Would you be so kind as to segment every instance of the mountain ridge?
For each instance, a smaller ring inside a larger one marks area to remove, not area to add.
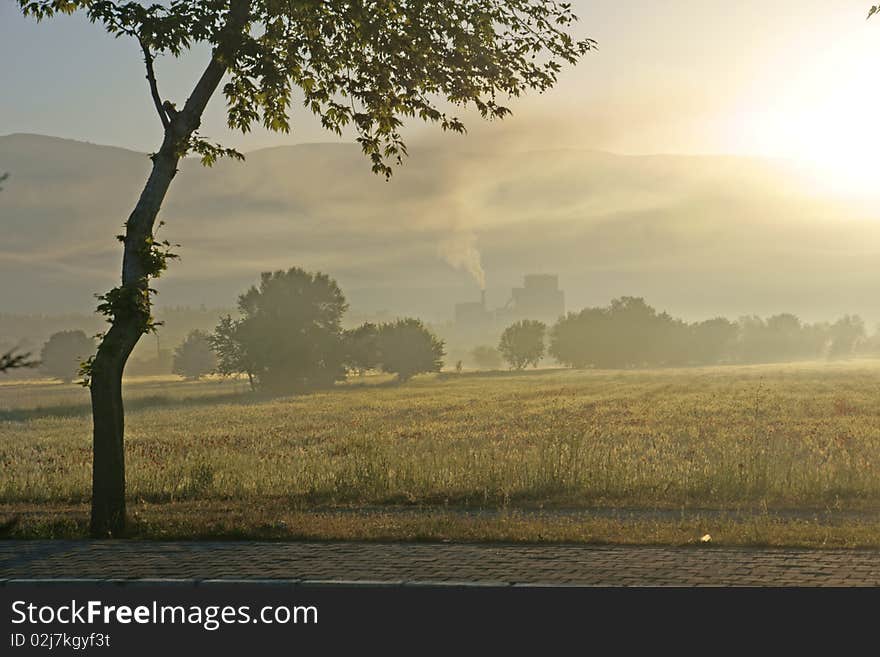
[[[372,173],[357,144],[318,142],[250,150],[246,163],[220,161],[210,170],[185,160],[163,206],[160,237],[180,244],[181,257],[157,283],[160,304],[227,306],[265,270],[298,266],[325,271],[338,279],[357,309],[417,314],[434,321],[449,320],[454,302],[471,298],[478,288],[471,273],[482,265],[494,296],[501,298],[529,272],[558,273],[570,309],[603,304],[616,295],[637,295],[684,317],[794,311],[810,319],[851,312],[880,317],[872,283],[880,248],[877,214],[830,198],[820,198],[780,162],[770,159],[723,155],[624,155],[584,149],[511,150],[420,144],[388,183]],[[5,240],[0,246],[0,279],[17,283],[0,286],[0,308],[7,312],[91,312],[94,293],[115,286],[121,252],[115,239],[150,171],[146,154],[124,148],[43,135],[16,133],[0,137],[0,172],[11,173],[0,194],[0,219]]]

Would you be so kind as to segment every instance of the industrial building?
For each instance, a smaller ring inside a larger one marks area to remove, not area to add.
[[[559,289],[558,276],[546,274],[530,274],[525,276],[523,286],[512,289],[510,298],[504,306],[495,310],[488,310],[486,303],[485,291],[482,291],[480,301],[460,303],[455,305],[455,325],[458,330],[464,332],[475,332],[501,328],[523,319],[539,320],[549,324],[555,323],[565,313],[564,292]]]
[[[501,311],[513,313],[509,315],[516,320],[523,319],[536,319],[549,323],[553,323],[565,314],[564,293],[559,287],[557,275],[532,274],[524,276],[524,287],[513,288],[511,301]]]

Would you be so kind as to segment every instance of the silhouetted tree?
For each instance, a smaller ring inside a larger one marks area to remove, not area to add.
[[[738,328],[736,324],[725,318],[719,317],[690,325],[690,361],[697,364],[716,364],[727,358],[731,358],[733,349],[738,335]]]
[[[229,376],[242,373],[246,374],[252,389],[256,387],[254,376],[256,365],[249,357],[242,337],[239,333],[241,322],[234,320],[228,315],[220,318],[218,325],[209,337],[209,343],[216,356],[216,371],[223,376]]]
[[[685,322],[666,313],[658,313],[640,297],[622,297],[612,300],[608,307],[588,308],[576,313],[570,313],[551,328],[549,352],[559,363],[576,368],[592,367],[611,368],[681,365],[699,361],[701,354],[694,347],[695,330]]]
[[[544,336],[546,331],[546,325],[542,322],[535,320],[521,320],[506,328],[502,334],[499,343],[498,350],[503,358],[513,368],[520,370],[529,365],[536,367],[545,354]]]
[[[739,320],[739,335],[737,347],[740,360],[747,363],[786,361],[807,358],[816,358],[823,354],[829,342],[828,326],[821,324],[804,324],[794,315],[787,312],[769,317],[765,320],[757,316],[743,317]]]
[[[640,297],[623,297],[613,300],[606,308],[587,308],[578,313],[570,313],[551,328],[550,353],[559,363],[572,367],[602,367],[606,368],[637,367],[677,362],[682,361],[686,334],[686,325],[664,313],[659,314]]]
[[[603,351],[609,341],[609,328],[610,321],[607,311],[602,308],[586,308],[577,313],[569,313],[554,324],[550,331],[550,341],[548,353],[561,364],[577,369],[581,369],[591,366],[600,366],[603,361]]]
[[[399,381],[403,382],[420,373],[439,372],[443,367],[444,342],[431,333],[420,320],[412,318],[404,318],[391,323],[384,323],[379,326],[377,340],[379,360],[383,371],[396,374]]]
[[[498,99],[514,97],[530,89],[545,90],[553,86],[563,62],[573,63],[593,46],[592,40],[574,40],[566,31],[576,19],[568,4],[538,0],[441,0],[429,3],[394,0],[378,3],[324,2],[276,2],[268,0],[191,0],[146,4],[131,0],[17,0],[24,14],[40,19],[80,10],[115,36],[132,37],[143,55],[150,96],[165,136],[153,156],[150,176],[120,238],[124,247],[121,285],[104,294],[99,309],[112,323],[90,365],[94,436],[94,454],[91,534],[97,536],[119,535],[125,524],[124,427],[121,381],[125,364],[141,335],[156,328],[151,315],[149,281],[165,270],[170,244],[158,242],[153,234],[156,217],[182,157],[194,151],[207,166],[224,156],[241,157],[237,152],[206,141],[197,132],[207,104],[223,80],[229,126],[247,132],[255,123],[282,133],[290,130],[289,109],[296,92],[302,92],[304,107],[320,118],[323,127],[338,133],[350,125],[375,172],[390,174],[390,162],[399,162],[407,151],[400,131],[403,116],[438,123],[445,130],[464,132],[462,121],[445,113],[445,106],[473,106],[485,118],[502,118],[510,112]],[[208,46],[210,60],[181,108],[161,96],[153,65],[156,55],[181,56],[196,45]]]
[[[209,334],[200,330],[192,330],[174,351],[172,367],[172,372],[190,380],[197,380],[203,376],[212,372],[216,366],[217,358],[211,347]]]
[[[230,351],[235,357],[234,367],[247,367],[255,384],[262,389],[277,392],[299,391],[331,385],[345,377],[343,339],[340,319],[347,308],[344,296],[335,281],[323,273],[309,273],[297,267],[290,270],[262,273],[260,287],[253,287],[239,297],[238,307],[242,317],[238,320],[222,320],[211,342],[221,346],[224,338],[236,343]],[[224,350],[220,348],[221,370],[229,369],[224,361]]]
[[[488,345],[480,345],[472,349],[471,356],[476,365],[481,369],[490,370],[495,370],[500,368],[503,362],[501,354],[496,347]]]
[[[367,322],[357,328],[344,331],[343,336],[346,356],[345,363],[347,368],[357,373],[362,374],[368,370],[376,369],[379,365],[378,336],[379,329],[375,324]]]
[[[40,354],[41,370],[50,377],[59,379],[65,383],[70,383],[78,374],[82,365],[94,352],[95,347],[94,340],[90,338],[80,330],[54,332],[43,346]]]
[[[838,320],[828,328],[829,339],[829,358],[841,358],[851,356],[859,342],[865,339],[866,335],[864,321],[857,315],[846,315]]]

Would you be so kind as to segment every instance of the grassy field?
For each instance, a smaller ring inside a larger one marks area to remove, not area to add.
[[[709,532],[716,544],[880,545],[880,361],[616,372],[549,370],[523,373],[443,374],[398,386],[383,377],[367,377],[329,391],[295,397],[262,398],[249,392],[244,382],[138,379],[127,382],[127,459],[132,535],[146,537],[202,536],[488,540],[538,540],[688,543]],[[13,536],[75,536],[84,534],[90,482],[90,421],[87,389],[48,382],[0,382],[0,515],[19,515]]]

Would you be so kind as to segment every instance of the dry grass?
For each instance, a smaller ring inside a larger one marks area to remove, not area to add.
[[[791,517],[762,513],[750,514],[706,512],[654,514],[626,511],[615,513],[539,513],[509,509],[491,513],[405,508],[296,511],[271,501],[257,509],[248,504],[202,501],[167,504],[134,504],[130,509],[129,537],[135,539],[164,540],[350,540],[369,541],[573,543],[699,546],[801,547],[824,548],[880,548],[880,520],[876,516],[836,518],[831,513]],[[14,516],[18,521],[8,535],[15,538],[86,538],[88,526],[88,505],[0,505],[0,518]],[[707,544],[700,539],[708,533],[712,540]]]
[[[131,381],[127,386],[127,443],[129,494],[133,507],[152,509],[147,534],[199,535],[198,522],[172,512],[191,502],[219,510],[233,503],[258,508],[265,503],[276,517],[305,513],[314,507],[406,505],[418,506],[410,528],[398,526],[385,537],[436,537],[442,534],[429,528],[448,509],[590,508],[595,506],[728,509],[743,508],[875,509],[880,503],[880,362],[862,361],[844,364],[809,364],[620,372],[548,372],[427,377],[397,388],[380,379],[298,397],[269,399],[252,396],[241,383],[211,381],[194,383],[157,379]],[[6,511],[37,505],[47,509],[87,502],[90,485],[90,423],[87,390],[48,383],[3,384],[0,390],[0,503]],[[509,535],[553,536],[561,540],[620,540],[636,531],[605,532],[559,527],[552,531],[518,530]],[[464,521],[457,515],[455,536],[506,537],[497,520]],[[222,530],[261,533],[246,522],[246,513]],[[345,530],[324,528],[313,536],[343,537]],[[856,543],[865,544],[865,528]]]

